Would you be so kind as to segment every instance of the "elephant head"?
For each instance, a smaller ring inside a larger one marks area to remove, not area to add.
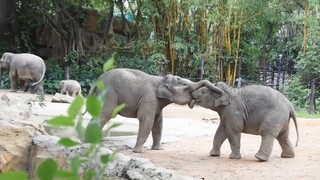
[[[11,56],[14,54],[9,52],[4,52],[6,53],[3,53],[1,60],[0,58],[0,63],[9,64],[11,60]]]
[[[195,103],[201,106],[209,109],[216,108],[220,106],[225,106],[230,104],[230,96],[228,92],[223,90],[226,88],[228,88],[224,83],[224,85],[220,87],[220,86],[218,83],[216,86],[210,83],[211,84],[206,84],[206,85],[192,92],[191,95],[193,99],[191,103],[189,105],[190,108],[193,108]]]
[[[189,103],[191,102],[193,98],[192,98],[190,93],[201,87],[205,85],[209,85],[210,83],[209,81],[205,80],[198,82],[193,82],[187,79],[176,76],[170,75],[166,75],[163,80],[159,85],[157,89],[157,97],[167,99],[171,102],[173,102],[180,105],[184,105]]]

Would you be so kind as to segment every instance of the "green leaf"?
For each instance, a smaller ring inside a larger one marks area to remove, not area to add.
[[[113,110],[111,118],[112,117],[113,118],[117,116],[117,115],[121,110],[125,108],[126,105],[125,104],[121,104],[119,105]]]
[[[95,175],[95,171],[94,173],[93,169],[90,169],[86,171],[84,175],[84,180],[92,180]]]
[[[69,178],[72,178],[72,177],[77,178],[77,176],[71,172],[63,170],[58,170],[56,173],[55,177],[64,178],[68,178],[68,179],[69,180]]]
[[[93,95],[89,95],[87,99],[87,105],[86,103],[87,110],[91,116],[92,115],[93,117],[97,117],[99,116],[101,112],[102,106],[101,102],[97,99],[97,97]]]
[[[107,132],[108,131],[121,125],[123,123],[116,122],[114,123],[109,127],[107,128]]]
[[[77,96],[68,109],[68,114],[71,119],[74,119],[79,113],[84,103],[84,101],[82,97],[81,96]]]
[[[100,81],[96,83],[96,86],[99,91],[102,91],[104,89],[104,85],[102,81]]]
[[[20,171],[11,171],[7,172],[0,174],[0,180],[28,180],[28,176],[27,173]]]
[[[107,164],[108,163],[111,161],[111,156],[108,154],[104,154],[106,155],[101,155],[100,159],[103,164]]]
[[[114,68],[115,66],[114,62],[115,60],[115,56],[114,58],[115,54],[114,52],[111,57],[111,59],[110,57],[106,63],[104,63],[103,68],[103,72],[105,72],[109,71],[109,70]]]
[[[58,143],[66,147],[71,147],[79,145],[81,145],[81,143],[74,141],[68,138],[61,138]]]
[[[73,174],[77,174],[79,170],[81,164],[80,157],[78,156],[74,157],[71,159],[71,170]]]
[[[96,144],[101,142],[102,138],[102,131],[99,124],[98,125],[99,121],[90,121],[90,122],[87,127],[86,130],[85,136],[86,142],[90,143],[94,143]]]
[[[53,159],[49,158],[47,159],[40,164],[37,169],[37,173],[38,177],[42,180],[50,180],[54,178],[55,174],[57,171],[57,165],[55,161]]]
[[[48,124],[55,126],[74,126],[73,118],[72,120],[70,117],[62,116],[58,116],[53,118],[52,119],[47,121],[47,125]]]
[[[85,133],[85,129],[82,124],[83,120],[84,119],[80,116],[77,122],[76,123],[76,128],[75,126],[76,130],[76,131],[79,137],[82,138],[83,137]]]

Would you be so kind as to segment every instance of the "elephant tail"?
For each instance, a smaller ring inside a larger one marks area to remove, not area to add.
[[[43,72],[41,77],[39,81],[32,83],[31,86],[34,86],[42,81],[45,75],[46,70],[46,66],[43,60],[41,59],[42,64],[43,68]]]
[[[294,111],[290,111],[290,117],[292,118],[295,125],[296,133],[297,134],[296,147],[298,146],[299,138],[299,134],[297,122],[296,116]]]

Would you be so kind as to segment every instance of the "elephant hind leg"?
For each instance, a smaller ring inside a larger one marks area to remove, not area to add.
[[[287,129],[279,134],[277,138],[282,149],[281,157],[286,158],[294,158],[295,156],[294,148],[293,147],[289,138],[289,128],[287,128]]]
[[[273,147],[273,145],[275,137],[274,137],[270,135],[265,135],[261,137],[263,138],[262,139],[261,144],[259,150],[255,155],[255,157],[261,161],[267,161],[269,158],[271,154]]]
[[[112,117],[112,113],[115,108],[116,108],[117,104],[117,103],[116,99],[110,99],[110,98],[106,100],[104,104],[100,118],[100,126],[102,130],[104,126]]]

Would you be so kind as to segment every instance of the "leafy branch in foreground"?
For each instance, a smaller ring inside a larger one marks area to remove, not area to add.
[[[80,139],[85,139],[86,145],[79,141],[68,138],[62,138],[57,142],[61,145],[67,148],[78,147],[84,147],[85,151],[79,155],[74,156],[69,159],[70,168],[67,170],[60,170],[55,160],[51,158],[46,159],[38,166],[36,174],[40,180],[49,180],[57,178],[60,179],[84,179],[88,180],[93,179],[103,179],[104,172],[108,164],[113,160],[117,153],[114,152],[110,154],[99,154],[100,147],[99,145],[103,139],[102,127],[100,127],[100,114],[101,114],[106,93],[106,91],[102,83],[98,82],[96,85],[101,93],[98,95],[89,95],[86,101],[87,112],[93,117],[85,129],[83,125],[83,119],[81,111],[85,104],[84,98],[80,96],[77,96],[68,109],[66,116],[57,116],[47,121],[47,124],[57,127],[74,127]],[[12,172],[7,172],[0,175],[0,179],[21,180],[27,180],[28,176],[26,172],[18,171],[10,171]],[[102,166],[101,168],[93,167],[83,170],[85,171],[80,173],[81,165],[97,159]],[[114,67],[114,54],[105,64],[103,68],[107,71]],[[115,108],[112,114],[113,118],[126,106],[122,104]],[[111,129],[120,125],[120,123],[114,123],[107,130],[107,134]]]

